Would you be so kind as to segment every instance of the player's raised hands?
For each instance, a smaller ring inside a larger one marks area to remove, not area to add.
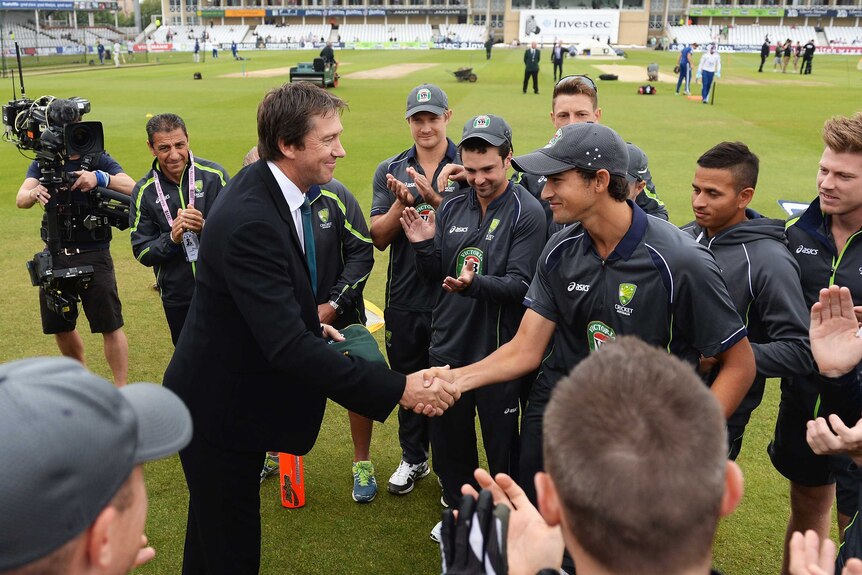
[[[856,336],[859,326],[854,310],[852,298],[849,289],[845,287],[832,286],[820,290],[820,299],[812,306],[809,332],[812,355],[819,368],[821,374],[830,377],[837,377],[852,371],[862,359],[862,339]]]
[[[390,174],[386,174],[387,183],[387,187],[395,196],[398,202],[405,206],[411,206],[415,203],[415,198],[410,192],[405,183],[400,181]]]
[[[427,220],[423,219],[415,208],[409,207],[404,210],[400,218],[401,224],[407,238],[412,243],[416,243],[434,238],[436,228],[435,219],[435,212],[430,212]]]
[[[439,173],[437,180],[437,190],[443,190],[448,186],[449,181],[458,182],[466,182],[466,172],[462,165],[451,163],[444,166]]]
[[[835,559],[836,549],[835,544],[828,538],[821,543],[816,532],[809,529],[804,535],[800,532],[795,532],[790,540],[789,549],[790,554],[789,567],[789,575],[837,575],[835,568]],[[862,561],[853,558],[848,560],[840,575],[862,575]]]

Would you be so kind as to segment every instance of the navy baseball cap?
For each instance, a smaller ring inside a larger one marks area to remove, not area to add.
[[[511,148],[512,142],[512,131],[510,127],[503,118],[493,115],[480,115],[468,120],[464,127],[461,140],[458,145],[471,138],[479,138],[487,142],[491,145],[497,147],[501,146],[504,142],[508,142]]]
[[[170,390],[152,383],[135,383],[118,389],[71,358],[29,358],[0,365],[0,541],[0,572],[21,567],[48,555],[86,530],[109,503],[137,465],[171,455],[189,443],[192,433],[191,415],[183,402]]]
[[[448,109],[448,98],[443,90],[432,84],[423,84],[414,88],[408,96],[405,119],[417,113],[422,112],[429,112],[439,116],[444,114]]]
[[[645,181],[649,178],[648,158],[640,148],[630,142],[626,144],[629,156],[626,178],[628,182]]]
[[[626,144],[614,130],[603,125],[592,123],[577,123],[564,126],[558,129],[547,145],[531,153],[513,158],[512,165],[518,171],[545,176],[556,174],[577,168],[588,171],[607,170],[610,174],[625,177],[627,173],[629,158]]]

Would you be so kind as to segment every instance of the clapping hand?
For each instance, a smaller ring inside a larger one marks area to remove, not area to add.
[[[412,243],[416,243],[428,240],[433,239],[436,231],[436,219],[435,212],[430,212],[427,220],[423,219],[415,208],[409,207],[403,211],[400,220],[401,224],[407,238]]]

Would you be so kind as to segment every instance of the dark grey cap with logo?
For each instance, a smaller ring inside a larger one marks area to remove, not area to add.
[[[462,134],[462,138],[458,145],[471,138],[479,138],[489,143],[490,145],[498,147],[507,141],[512,147],[512,131],[510,127],[503,118],[493,115],[480,115],[468,120],[464,127]]]
[[[408,96],[405,118],[409,118],[413,115],[420,112],[429,112],[439,116],[444,114],[448,109],[448,98],[443,90],[432,84],[423,84],[414,88]]]
[[[547,145],[531,153],[513,158],[512,165],[517,171],[548,176],[576,168],[587,171],[607,170],[611,174],[626,177],[628,165],[628,151],[625,143],[615,131],[603,125],[592,123],[576,123],[559,128]]]
[[[646,181],[649,177],[648,159],[644,152],[638,147],[631,143],[626,143],[629,156],[626,178],[629,182]]]
[[[0,572],[26,565],[49,554],[85,531],[108,504],[138,464],[172,455],[189,443],[192,433],[191,417],[184,404],[175,394],[159,385],[138,382],[118,389],[77,362],[67,358],[34,358],[0,365]]]

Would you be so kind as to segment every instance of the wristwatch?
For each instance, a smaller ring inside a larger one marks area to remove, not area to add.
[[[332,300],[331,299],[328,303],[335,311],[338,316],[342,315],[343,313],[343,309],[339,304]]]

